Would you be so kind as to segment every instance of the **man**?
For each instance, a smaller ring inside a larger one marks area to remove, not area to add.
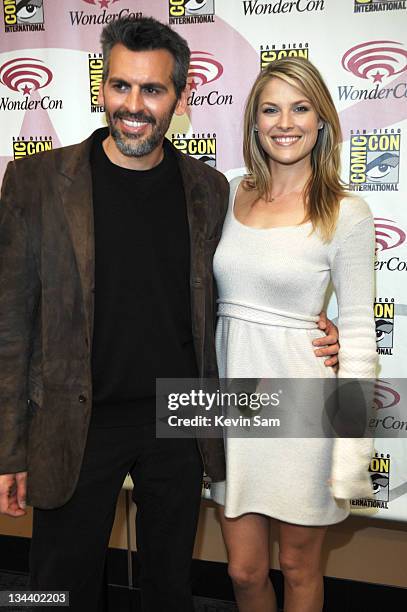
[[[130,471],[135,484],[134,499],[137,504],[137,545],[141,563],[141,584],[143,611],[189,612],[193,610],[189,581],[190,562],[199,508],[203,464],[212,480],[224,479],[224,460],[221,440],[200,441],[199,450],[194,440],[156,440],[154,427],[155,377],[213,377],[217,375],[214,342],[215,299],[211,269],[227,206],[228,190],[227,180],[213,169],[176,151],[164,137],[173,115],[185,112],[189,49],[182,37],[152,18],[138,20],[120,19],[103,30],[104,78],[99,101],[105,106],[108,129],[98,130],[83,143],[10,164],[4,179],[0,212],[0,368],[1,374],[0,511],[17,517],[25,512],[25,497],[34,508],[31,565],[31,588],[69,590],[71,610],[98,610],[104,562],[117,499],[125,474]],[[35,193],[28,186],[37,185]]]

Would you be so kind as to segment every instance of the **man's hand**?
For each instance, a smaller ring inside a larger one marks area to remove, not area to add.
[[[322,310],[318,323],[318,327],[325,332],[326,336],[314,340],[313,345],[317,347],[323,346],[324,348],[315,349],[316,356],[326,356],[329,358],[325,360],[325,366],[338,366],[338,359],[337,355],[339,351],[339,335],[337,327],[326,317],[326,313]]]
[[[26,494],[27,472],[20,472],[15,474],[4,474],[0,475],[0,513],[15,517],[21,516],[26,514]]]

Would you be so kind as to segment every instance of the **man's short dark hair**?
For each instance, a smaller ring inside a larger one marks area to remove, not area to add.
[[[105,26],[101,35],[101,41],[104,61],[103,82],[107,80],[109,69],[110,54],[114,45],[121,44],[131,51],[144,51],[164,49],[171,53],[174,59],[174,70],[171,76],[178,99],[186,86],[190,59],[190,51],[187,43],[177,32],[153,18],[149,17],[140,19],[128,18],[120,18]]]

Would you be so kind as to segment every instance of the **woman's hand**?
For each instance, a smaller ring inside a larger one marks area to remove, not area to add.
[[[328,357],[324,362],[327,367],[338,367],[338,354],[340,346],[339,343],[339,335],[338,328],[326,317],[326,313],[322,311],[319,316],[318,324],[318,328],[325,332],[326,336],[314,340],[312,344],[316,347],[324,347],[315,349],[315,355],[318,356]]]

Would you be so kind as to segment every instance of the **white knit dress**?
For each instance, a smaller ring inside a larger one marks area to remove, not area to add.
[[[324,359],[315,356],[312,339],[325,335],[316,326],[330,280],[334,285],[339,307],[339,330],[341,347],[339,356],[341,377],[375,377],[376,347],[373,311],[374,291],[374,228],[372,216],[366,203],[356,196],[342,199],[335,235],[329,244],[323,243],[309,223],[295,226],[258,229],[249,227],[239,222],[234,215],[234,199],[241,177],[232,180],[229,207],[221,239],[214,258],[214,272],[218,286],[219,304],[216,343],[219,370],[221,378],[308,378],[335,377],[333,370],[324,366]],[[262,514],[295,524],[308,525],[326,525],[342,521],[349,513],[349,498],[370,494],[371,486],[367,470],[371,449],[370,440],[295,439],[233,438],[226,435],[227,482],[212,484],[212,499],[225,506],[226,517],[235,517],[249,512]]]

